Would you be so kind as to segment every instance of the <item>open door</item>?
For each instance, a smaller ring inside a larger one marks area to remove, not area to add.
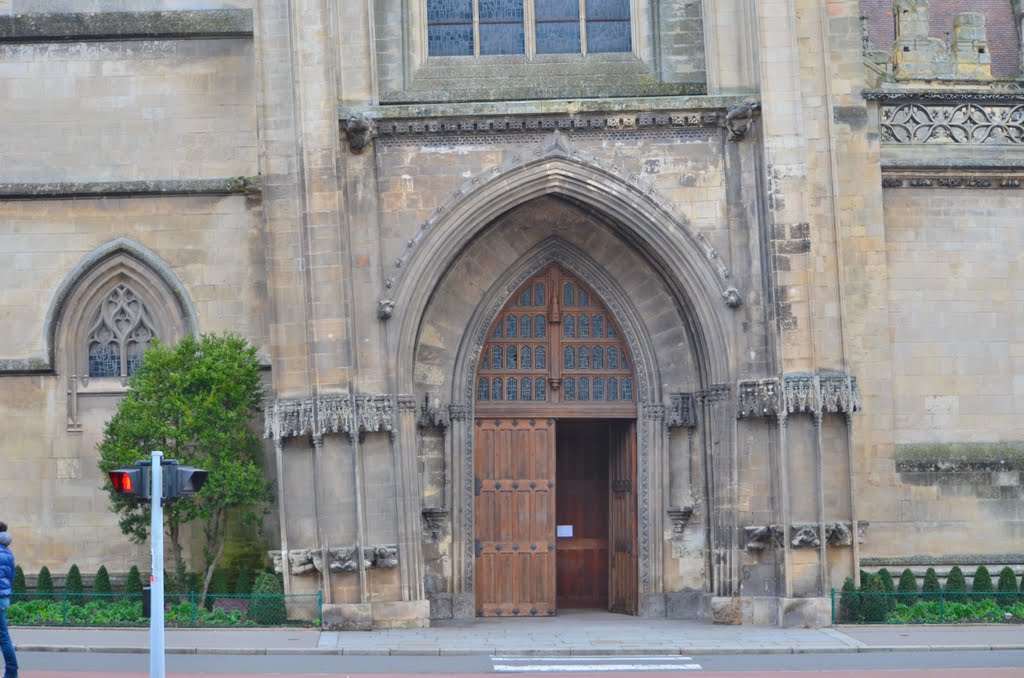
[[[636,466],[636,423],[632,420],[614,423],[610,428],[609,471],[609,564],[610,568],[609,589],[609,611],[635,615],[638,608]]]
[[[555,422],[551,419],[476,419],[475,424],[474,448],[475,466],[475,590],[477,616],[553,616],[556,610],[555,509]]]

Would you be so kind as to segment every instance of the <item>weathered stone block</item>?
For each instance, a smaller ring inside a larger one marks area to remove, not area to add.
[[[703,598],[704,594],[703,591],[692,589],[669,592],[665,594],[665,616],[674,619],[698,619]]]
[[[430,626],[430,601],[426,600],[413,601],[376,602],[372,604],[372,620],[373,628],[425,628]]]
[[[743,620],[741,598],[737,597],[725,598],[727,597],[716,597],[711,599],[711,619],[714,624],[737,625],[741,625]]]
[[[809,598],[790,599],[784,598],[778,599],[781,607],[780,613],[781,625],[785,627],[819,628],[831,625],[831,599],[820,597]]]
[[[370,631],[372,626],[371,604],[326,604],[322,606],[322,628],[326,631]]]

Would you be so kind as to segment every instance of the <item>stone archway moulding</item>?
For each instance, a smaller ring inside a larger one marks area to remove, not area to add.
[[[660,539],[662,515],[653,508],[653,484],[665,454],[662,421],[664,417],[659,372],[654,346],[643,328],[643,320],[627,294],[601,266],[582,251],[557,237],[550,237],[527,252],[492,285],[473,313],[457,351],[450,397],[457,415],[451,423],[451,458],[453,466],[454,541],[462,548],[453,554],[457,593],[468,593],[474,590],[474,430],[473,426],[474,384],[480,351],[487,337],[487,330],[513,293],[526,281],[549,264],[559,263],[590,285],[619,324],[632,355],[637,385],[638,465],[638,585],[641,596],[657,592],[662,587]]]
[[[93,251],[75,266],[64,279],[56,291],[49,306],[44,325],[42,353],[50,369],[56,369],[55,350],[60,323],[67,310],[67,304],[81,283],[90,273],[119,255],[124,255],[140,268],[145,269],[166,287],[167,292],[176,302],[183,321],[185,334],[197,334],[199,326],[196,312],[184,285],[167,263],[150,250],[130,239],[120,238],[107,243]]]
[[[397,316],[396,392],[411,393],[414,389],[414,351],[422,318],[430,298],[452,262],[474,237],[506,211],[535,198],[552,194],[569,198],[598,210],[609,218],[660,272],[686,318],[693,318],[693,331],[702,383],[728,382],[731,346],[726,329],[728,305],[722,301],[729,287],[729,272],[718,254],[701,234],[695,234],[669,201],[658,196],[654,189],[642,185],[638,176],[626,177],[616,169],[603,169],[566,144],[563,135],[556,133],[551,142],[526,156],[513,156],[511,166],[500,166],[472,180],[454,195],[452,204],[441,207],[407,244],[407,251],[395,261],[395,267],[385,282],[387,299],[383,300]]]

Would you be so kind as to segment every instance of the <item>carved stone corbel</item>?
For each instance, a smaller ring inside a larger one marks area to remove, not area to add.
[[[670,403],[666,417],[666,426],[670,428],[695,428],[697,423],[694,402],[694,396],[689,393],[676,393],[670,395]]]
[[[818,547],[821,543],[818,533],[817,526],[807,525],[793,525],[791,528],[791,544],[794,548],[807,547]]]
[[[380,432],[387,432],[393,436],[395,435],[394,419],[395,399],[389,394],[382,395],[356,395],[355,400],[355,407],[356,429],[359,433]]]
[[[673,526],[673,537],[678,537],[682,535],[685,527],[693,513],[693,506],[687,506],[685,507],[672,507],[668,508],[667,512]]]
[[[419,417],[417,423],[420,428],[435,428],[443,431],[450,426],[451,418],[449,407],[444,404],[436,392],[428,392],[424,397],[424,402],[421,407]]]
[[[752,124],[754,112],[760,108],[760,103],[752,99],[748,99],[741,103],[733,106],[727,111],[725,118],[725,125],[728,132],[728,141],[740,141],[744,139]]]
[[[760,380],[740,381],[738,389],[738,417],[766,417],[777,416],[780,410],[781,398],[778,379],[774,378],[769,378]]]
[[[431,542],[439,542],[448,516],[448,510],[443,508],[428,507],[422,509],[422,514],[425,526],[425,531],[429,533]]]
[[[395,306],[395,301],[391,299],[378,299],[377,316],[380,320],[387,320],[391,318],[393,314]]]
[[[784,532],[782,526],[778,525],[767,525],[763,526],[756,526],[744,527],[746,541],[745,550],[758,551],[778,547],[783,547]]]
[[[743,298],[738,289],[734,287],[730,287],[724,290],[722,295],[725,300],[727,306],[731,308],[739,308],[743,303]]]
[[[374,135],[374,124],[373,119],[369,114],[363,113],[353,113],[347,119],[344,130],[350,149],[353,153],[361,153],[369,144]]]

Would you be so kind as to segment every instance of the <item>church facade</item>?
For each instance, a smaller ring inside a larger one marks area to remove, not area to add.
[[[0,91],[7,124],[0,133],[0,318],[0,450],[9,478],[2,507],[26,571],[148,567],[148,550],[128,543],[106,505],[95,446],[148,342],[209,332],[237,332],[257,346],[266,365],[265,468],[278,493],[264,530],[268,555],[290,594],[323,591],[325,626],[344,629],[420,625],[451,618],[548,616],[579,606],[643,616],[708,617],[724,623],[827,624],[830,591],[863,569],[1009,565],[1024,573],[1024,448],[1018,419],[1024,410],[1024,94],[1020,93],[1022,2],[986,0],[969,13],[944,0],[497,0],[141,0],[136,3],[0,0]]]

